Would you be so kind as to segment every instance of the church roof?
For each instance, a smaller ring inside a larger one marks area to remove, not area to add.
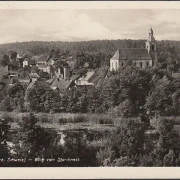
[[[114,55],[111,59],[118,60],[152,60],[152,59],[147,50],[147,49],[138,48],[136,49],[130,48],[132,49],[118,49]]]

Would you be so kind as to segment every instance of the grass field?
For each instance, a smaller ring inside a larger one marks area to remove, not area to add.
[[[124,119],[120,118],[114,118],[106,114],[83,114],[63,113],[56,113],[52,114],[44,113],[36,113],[35,116],[37,117],[39,125],[45,128],[47,128],[59,130],[67,130],[67,129],[71,130],[75,129],[84,130],[111,130],[113,129],[123,121],[120,121]],[[11,129],[19,129],[18,122],[21,121],[22,117],[28,113],[6,112],[0,112],[0,117],[3,117],[4,115],[10,119],[11,125]],[[174,129],[180,133],[180,116],[172,117],[174,116],[170,117],[166,117],[175,121]],[[141,119],[137,118],[133,118],[133,120],[139,121]]]

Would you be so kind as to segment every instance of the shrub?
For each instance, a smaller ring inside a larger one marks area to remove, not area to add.
[[[37,114],[38,123],[39,122],[44,123],[48,123],[49,121],[48,119],[48,115],[43,113],[41,113]]]
[[[74,123],[85,122],[87,121],[87,115],[79,114],[75,114],[73,118],[73,121]]]
[[[115,157],[115,152],[109,147],[104,148],[106,149],[101,149],[99,150],[101,151],[97,152],[96,157],[99,165],[103,166],[107,166],[113,161]]]

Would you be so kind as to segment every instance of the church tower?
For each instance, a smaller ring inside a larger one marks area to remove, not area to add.
[[[153,29],[151,28],[150,27],[149,33],[149,37],[145,44],[146,46],[146,48],[153,61],[153,66],[156,67],[157,67],[157,45],[156,41],[154,37]]]

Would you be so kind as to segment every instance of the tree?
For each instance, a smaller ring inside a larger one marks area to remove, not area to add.
[[[23,116],[21,121],[19,122],[20,128],[20,129],[16,138],[20,143],[17,147],[17,151],[19,156],[29,158],[35,158],[42,157],[40,158],[47,156],[48,149],[51,148],[54,136],[54,131],[50,132],[47,130],[37,125],[38,119],[31,113],[28,114]]]
[[[13,110],[11,103],[11,98],[8,96],[7,96],[1,101],[0,105],[0,109],[1,111],[5,111],[9,112]]]
[[[2,158],[7,159],[9,154],[9,152],[7,144],[7,139],[10,127],[9,123],[8,125],[8,119],[6,118],[2,118],[4,119],[0,119],[0,158]]]
[[[4,54],[1,60],[0,63],[2,66],[7,66],[9,63],[9,56],[5,54],[5,56]]]
[[[101,152],[102,150],[98,153],[98,157],[101,157],[100,154],[104,153],[107,155],[102,159],[106,160],[104,159],[110,159],[109,163],[113,164],[123,164],[123,162],[127,165],[125,162],[135,164],[137,165],[136,160],[138,156],[141,156],[144,152],[144,146],[145,138],[143,126],[139,123],[133,120],[129,120],[125,119],[127,120],[121,120],[120,126],[118,127],[116,131],[111,134],[110,137],[104,147],[105,151]],[[107,150],[111,153],[105,153]],[[112,151],[114,155],[112,157],[112,153]],[[105,161],[101,161],[101,163],[103,162]]]
[[[148,97],[147,95],[145,107],[151,111],[155,111],[156,110],[160,112],[158,113],[165,114],[170,114],[172,111],[172,103],[173,105],[172,98],[172,89],[171,91],[172,84],[170,80],[168,78],[164,77],[163,79],[158,80],[158,81],[153,89],[150,91]]]

